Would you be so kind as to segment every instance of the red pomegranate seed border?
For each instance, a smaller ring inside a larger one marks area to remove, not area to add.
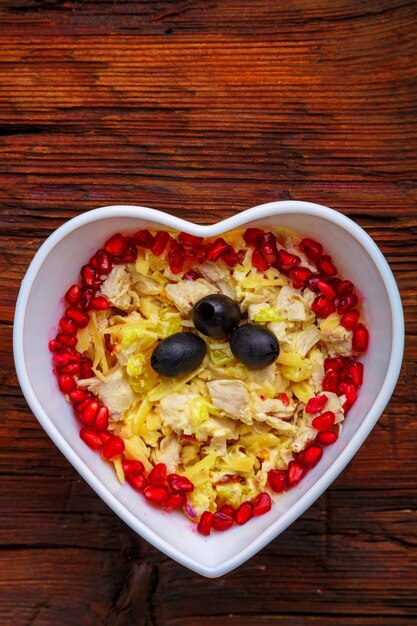
[[[80,437],[92,450],[101,451],[102,458],[110,460],[120,456],[126,482],[135,490],[142,493],[147,501],[168,511],[186,506],[188,493],[194,491],[194,485],[186,477],[176,474],[168,474],[165,464],[157,463],[146,477],[142,462],[128,459],[124,455],[125,445],[122,438],[109,432],[109,411],[92,392],[77,386],[77,381],[94,376],[91,359],[76,350],[78,331],[89,324],[90,312],[110,309],[110,302],[99,293],[102,283],[115,265],[136,261],[139,248],[149,249],[156,257],[166,253],[170,269],[174,275],[184,272],[183,279],[193,281],[203,277],[195,266],[206,261],[221,261],[230,269],[243,262],[248,250],[236,250],[220,236],[213,242],[204,242],[204,238],[180,232],[176,239],[167,231],[160,231],[153,235],[147,230],[140,230],[132,236],[116,233],[103,245],[80,270],[80,284],[73,284],[64,295],[67,306],[64,316],[60,319],[58,334],[48,343],[59,388],[72,404],[76,417],[81,421]],[[353,282],[337,278],[337,270],[330,256],[323,254],[323,245],[309,238],[302,239],[298,247],[317,271],[301,266],[301,257],[278,247],[276,235],[258,228],[246,228],[243,238],[251,254],[252,266],[262,273],[272,267],[287,275],[296,289],[311,289],[316,295],[311,307],[318,318],[325,318],[336,311],[341,317],[340,325],[352,332],[352,347],[355,352],[362,353],[368,349],[369,330],[360,321],[360,313],[357,309],[358,300]],[[308,471],[317,465],[323,455],[323,447],[333,444],[338,438],[335,413],[324,410],[328,398],[323,394],[309,399],[305,411],[314,415],[312,425],[318,432],[314,441],[309,443],[300,453],[295,453],[286,470],[272,468],[268,473],[268,486],[274,493],[282,493],[298,484]],[[324,360],[323,390],[347,397],[343,407],[345,415],[357,399],[357,392],[363,382],[363,364],[350,357],[335,356]],[[236,524],[243,525],[254,517],[265,514],[272,508],[271,496],[264,490],[251,500],[242,502],[237,509],[224,504],[215,512],[204,511],[197,526],[198,533],[209,535],[211,530],[224,531]],[[109,339],[106,343],[106,350],[112,352],[113,346]]]

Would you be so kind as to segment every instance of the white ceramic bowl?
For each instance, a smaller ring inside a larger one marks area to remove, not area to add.
[[[95,491],[131,528],[160,550],[187,567],[207,577],[218,577],[239,566],[282,532],[310,506],[336,478],[360,447],[382,413],[395,387],[401,366],[404,338],[403,313],[397,285],[387,263],[375,243],[359,226],[345,216],[326,207],[304,202],[286,201],[265,204],[240,213],[222,222],[209,226],[197,225],[148,208],[131,206],[109,206],[85,213],[71,220],[55,231],[44,243],[35,256],[22,283],[16,307],[14,331],[14,352],[17,374],[26,399],[37,419],[60,450]],[[342,275],[351,278],[364,297],[364,312],[371,331],[370,346],[363,359],[365,366],[365,382],[358,399],[345,422],[342,434],[336,443],[325,450],[322,460],[297,487],[275,498],[276,502],[269,513],[226,533],[214,533],[208,538],[199,535],[192,524],[180,513],[167,514],[151,507],[132,489],[119,483],[111,466],[88,448],[79,438],[79,427],[70,408],[59,391],[52,373],[51,356],[47,346],[63,310],[62,295],[77,278],[79,269],[113,232],[136,232],[139,228],[164,226],[203,236],[214,236],[246,224],[270,227],[276,225],[288,227],[322,242],[327,252],[333,256]]]

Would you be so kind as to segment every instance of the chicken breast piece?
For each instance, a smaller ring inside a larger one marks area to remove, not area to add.
[[[249,395],[246,387],[242,380],[228,380],[216,380],[206,383],[214,406],[225,413],[233,419],[239,420],[246,424],[252,424],[253,422],[250,414],[249,403]]]
[[[305,357],[310,350],[321,338],[320,332],[314,324],[310,324],[305,330],[301,331],[296,334],[295,345],[295,351],[299,353],[301,356]]]
[[[295,426],[285,421],[289,419],[294,415],[295,409],[291,404],[286,405],[279,399],[272,398],[263,400],[256,394],[251,394],[251,403],[253,418],[258,421],[267,423],[267,424],[281,432],[291,432],[295,431]]]
[[[276,370],[275,363],[274,363],[264,368],[257,370],[251,370],[248,374],[247,380],[249,384],[261,386],[265,384],[273,385],[274,383]]]
[[[215,286],[214,286],[201,279],[194,281],[184,281],[179,283],[166,285],[165,292],[167,296],[181,313],[185,315],[189,315],[195,303],[202,298],[207,295],[220,292]]]
[[[200,440],[211,438],[213,445],[217,445],[214,443],[216,441],[219,447],[221,439],[224,442],[230,439],[237,439],[239,436],[236,423],[233,420],[226,418],[211,417],[203,422],[200,427]]]
[[[206,262],[199,266],[198,270],[206,280],[215,285],[216,288],[223,294],[233,299],[236,297],[234,288],[230,273],[225,267],[216,263]]]
[[[181,446],[176,436],[172,435],[163,438],[160,442],[159,445],[155,450],[155,454],[156,462],[165,464],[167,469],[168,473],[175,473],[180,463],[180,456]]]
[[[190,405],[191,401],[199,397],[198,394],[192,393],[172,393],[162,398],[156,410],[163,424],[168,426],[178,433],[183,433],[187,435],[193,435],[193,427],[190,422]]]
[[[110,302],[111,304],[124,311],[130,311],[134,305],[139,305],[139,297],[136,293],[131,291],[131,278],[124,265],[116,265],[101,286],[101,294],[105,296]]]
[[[162,288],[161,284],[156,281],[151,277],[143,275],[137,272],[135,272],[132,277],[133,281],[133,287],[137,293],[145,295],[160,295]]]
[[[321,333],[322,340],[326,345],[330,357],[331,356],[338,355],[347,356],[352,353],[352,339],[353,333],[340,325],[338,325],[335,329]]]
[[[130,384],[121,367],[119,367],[105,377],[105,382],[98,379],[90,379],[88,386],[89,390],[96,394],[103,403],[108,408],[111,420],[116,420],[134,403],[137,397]]]

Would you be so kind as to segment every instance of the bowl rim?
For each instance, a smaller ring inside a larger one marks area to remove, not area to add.
[[[306,510],[328,487],[341,472],[357,452],[382,414],[396,386],[402,363],[404,344],[404,322],[402,304],[397,284],[388,263],[372,238],[355,222],[341,213],[322,205],[303,201],[288,200],[265,203],[240,212],[215,224],[200,225],[151,208],[133,205],[111,205],[87,211],[69,220],[53,232],[42,244],[32,260],[22,281],[16,304],[13,334],[13,349],[16,371],[21,388],[28,404],[38,421],[58,448],[89,485],[118,516],[136,532],[154,546],[184,566],[206,577],[213,578],[226,574],[250,558],[282,532]],[[137,218],[200,236],[215,236],[254,221],[287,213],[317,216],[334,223],[350,234],[361,244],[376,266],[386,288],[392,319],[392,338],[390,358],[383,383],[376,401],[363,419],[361,425],[334,462],[312,486],[285,512],[241,551],[219,565],[207,566],[186,555],[163,539],[131,513],[89,468],[56,428],[38,401],[30,382],[24,359],[23,331],[25,322],[27,302],[35,279],[44,261],[55,246],[70,233],[86,224],[107,218],[122,217]]]

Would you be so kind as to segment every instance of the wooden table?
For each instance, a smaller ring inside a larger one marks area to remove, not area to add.
[[[417,247],[417,67],[416,50],[417,2],[410,0],[293,0],[284,3],[265,0],[84,0],[0,0],[0,257],[1,261],[0,474],[0,626],[244,626],[409,625],[417,622],[417,478],[416,471]],[[233,573],[217,580],[205,580],[170,560],[136,536],[95,495],[52,444],[26,406],[14,373],[11,342],[14,306],[20,282],[30,260],[44,239],[65,220],[93,207],[121,203],[144,204],[207,224],[261,202],[291,198],[327,204],[355,219],[375,239],[389,261],[400,286],[406,315],[407,339],[403,372],[394,396],[376,428],[347,470],[307,513],[252,560]]]

